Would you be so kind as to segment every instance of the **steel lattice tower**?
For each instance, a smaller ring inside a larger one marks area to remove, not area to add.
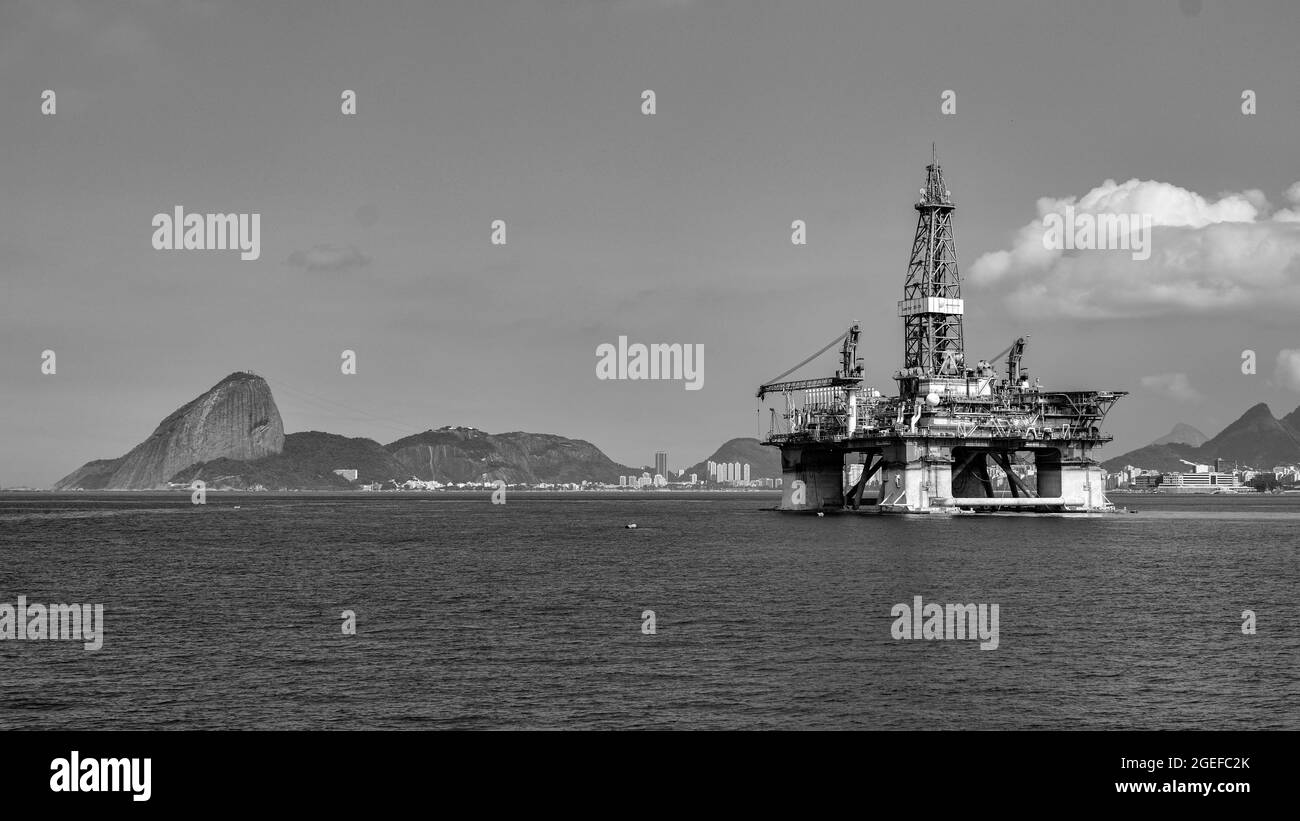
[[[963,307],[951,217],[956,208],[944,183],[941,168],[932,150],[932,162],[927,167],[927,180],[919,201],[914,206],[919,215],[904,291],[904,298],[899,304],[899,313],[904,319],[905,348],[904,369],[920,368],[920,376],[960,375],[964,366],[964,350],[962,326]]]

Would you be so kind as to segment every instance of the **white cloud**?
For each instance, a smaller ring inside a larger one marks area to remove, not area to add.
[[[1295,182],[1285,193],[1286,199],[1296,207],[1288,209],[1281,209],[1274,214],[1273,219],[1279,221],[1300,222],[1300,182]]]
[[[1193,315],[1233,309],[1300,308],[1300,183],[1291,186],[1285,196],[1298,207],[1268,215],[1270,205],[1261,191],[1224,192],[1215,201],[1168,183],[1132,179],[1120,184],[1110,179],[1080,197],[1038,199],[1037,218],[1017,231],[1009,249],[984,254],[971,266],[970,280],[976,287],[1003,292],[1009,305],[1018,312],[1042,316],[1097,318]],[[1045,215],[1066,213],[1068,208],[1079,214],[1127,214],[1151,216],[1150,259],[1136,259],[1129,250],[1053,250],[1044,247]]]
[[[1300,350],[1294,349],[1283,349],[1278,354],[1275,371],[1275,379],[1282,386],[1290,391],[1300,392]]]
[[[1141,377],[1140,383],[1143,388],[1163,395],[1181,402],[1199,402],[1205,397],[1192,387],[1186,373],[1165,373]]]

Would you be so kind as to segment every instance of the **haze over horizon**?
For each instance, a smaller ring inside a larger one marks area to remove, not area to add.
[[[237,369],[266,377],[289,432],[317,430],[386,442],[444,424],[585,438],[619,463],[641,466],[665,449],[675,470],[706,458],[728,438],[757,435],[754,390],[859,320],[868,382],[889,393],[902,358],[902,321],[896,316],[932,140],[953,195],[969,357],[988,357],[1029,333],[1025,367],[1047,387],[1130,390],[1108,418],[1103,460],[1148,443],[1184,421],[1211,436],[1260,401],[1280,417],[1300,406],[1300,174],[1291,137],[1300,131],[1300,58],[1294,46],[1300,7],[1280,0],[1241,7],[1213,2],[946,5],[924,2],[877,10],[845,0],[786,5],[680,0],[567,0],[550,4],[278,3],[273,9],[220,0],[140,0],[115,8],[87,2],[22,0],[0,6],[0,170],[7,183],[0,209],[0,406],[6,419],[0,485],[46,487],[88,460],[126,454],[167,415]],[[1037,220],[1067,204],[1107,212],[1141,211],[1155,215],[1154,254],[1144,263],[1123,254],[1042,254]],[[180,204],[189,212],[260,212],[262,254],[252,262],[230,252],[153,250],[151,218]],[[680,381],[598,381],[595,349],[618,339],[704,345],[703,390],[685,391]],[[493,219],[508,222],[506,246],[488,242]],[[808,222],[808,245],[789,243],[794,219]],[[357,114],[340,114],[342,90],[357,91]],[[42,90],[57,91],[57,114],[41,115]],[[798,374],[823,375],[833,369],[831,353]],[[641,114],[641,90],[656,91],[657,113]],[[357,352],[357,374],[340,373],[343,350]],[[41,374],[41,353],[57,352],[57,374]],[[1243,89],[1257,93],[1258,113],[1242,114]],[[1241,373],[1245,349],[1257,353],[1258,374]],[[956,113],[941,114],[942,93],[955,90]]]

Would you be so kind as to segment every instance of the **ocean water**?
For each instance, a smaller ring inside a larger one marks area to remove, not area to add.
[[[1095,728],[1300,729],[1300,497],[1114,498],[1140,512],[1099,517],[973,516],[964,517],[790,516],[768,511],[777,497],[757,494],[596,495],[514,493],[500,506],[483,494],[269,495],[209,494],[206,506],[190,505],[188,494],[0,494],[0,602],[103,603],[104,648],[86,652],[79,641],[0,641],[0,729],[658,728],[1081,729]],[[979,640],[894,640],[892,608],[917,596],[927,602],[999,604],[999,647],[981,651]],[[1257,634],[1242,635],[1242,610],[1257,613]],[[356,635],[341,631],[345,609],[356,612]],[[655,611],[656,634],[641,632],[646,609]]]

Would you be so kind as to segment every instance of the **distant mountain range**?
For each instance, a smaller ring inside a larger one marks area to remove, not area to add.
[[[55,490],[142,490],[202,479],[209,487],[321,490],[342,490],[368,483],[416,478],[447,483],[494,481],[531,484],[589,481],[617,483],[619,475],[639,475],[646,469],[617,464],[591,443],[555,435],[518,432],[491,434],[469,427],[446,427],[415,434],[384,445],[367,438],[352,438],[318,431],[284,434],[280,415],[265,379],[250,373],[234,373],[165,418],[145,441],[120,458],[91,461],[55,483]],[[717,450],[712,460],[750,462],[752,478],[780,475],[780,452],[759,445],[756,439],[732,439]],[[334,473],[335,469],[356,469],[358,478],[352,482]],[[707,478],[704,462],[686,471]]]
[[[1270,468],[1279,464],[1292,464],[1300,462],[1300,407],[1279,420],[1265,403],[1254,406],[1212,438],[1207,439],[1196,429],[1180,423],[1171,432],[1148,445],[1104,462],[1103,467],[1109,471],[1117,471],[1128,465],[1168,472],[1185,471],[1187,466],[1182,460],[1213,466],[1215,458],[1221,458],[1230,466],[1236,464],[1258,468]]]

